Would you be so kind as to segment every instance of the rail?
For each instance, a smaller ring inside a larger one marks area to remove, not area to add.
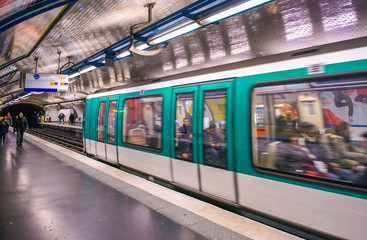
[[[63,133],[50,128],[32,128],[28,130],[28,133],[54,143],[58,145],[62,146],[80,153],[83,153],[83,140],[80,138],[73,136],[70,135],[70,133]]]

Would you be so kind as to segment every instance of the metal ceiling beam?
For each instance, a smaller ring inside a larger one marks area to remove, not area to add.
[[[0,88],[8,83],[13,77],[17,72],[19,70],[13,70],[15,71],[11,71],[6,74],[2,75],[0,78]],[[5,78],[5,77],[9,77],[4,81],[3,82],[3,78]]]
[[[4,64],[0,66],[0,70],[1,70],[25,58],[26,58],[32,54],[33,52],[39,45],[53,28],[58,22],[73,5],[73,3],[65,6],[56,17],[50,24],[37,41],[32,47],[29,51],[29,52]],[[4,76],[0,76],[1,79]]]
[[[0,21],[0,33],[1,33],[20,23],[36,16],[43,13],[58,7],[68,4],[77,2],[79,0],[61,0],[57,1],[51,0],[47,0],[34,5],[30,7],[23,10],[17,12],[1,20]]]

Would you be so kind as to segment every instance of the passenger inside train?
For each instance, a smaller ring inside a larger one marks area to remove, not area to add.
[[[184,117],[182,126],[180,126],[177,130],[176,137],[177,135],[178,140],[178,144],[176,148],[176,156],[178,159],[191,160],[192,160],[192,127],[189,118],[185,118]]]
[[[317,156],[318,160],[320,160],[327,163],[332,161],[334,158],[332,151],[328,151],[322,143],[321,138],[321,136],[318,131],[317,128],[314,124],[307,122],[300,122],[298,127],[297,130],[300,134],[300,138],[299,140],[300,144],[308,150],[315,156]]]
[[[360,149],[354,146],[351,141],[350,136],[350,124],[344,121],[342,121],[335,125],[334,131],[335,129],[335,135],[330,136],[330,143],[332,147],[333,152],[337,155],[337,159],[339,159],[341,167],[347,169],[351,169],[357,166],[361,163],[365,162],[366,154]]]
[[[295,109],[292,105],[288,104],[284,104],[281,110],[281,115],[276,118],[276,124],[277,128],[276,129],[276,133],[277,139],[281,141],[286,140],[288,139],[290,135],[296,132],[297,122],[296,110]]]
[[[227,168],[227,147],[226,143],[227,113],[227,103],[226,99],[227,95],[227,89],[217,89],[215,90],[211,90],[205,91],[204,96],[203,126],[203,151],[204,163],[207,165],[220,168]]]
[[[367,182],[361,179],[366,179],[367,149],[364,145],[366,141],[363,133],[367,132],[366,124],[367,114],[366,104],[358,98],[360,92],[364,90],[357,87],[351,88],[343,92],[347,95],[340,99],[340,95],[334,95],[338,90],[333,89],[333,82],[329,81],[323,86],[317,82],[312,82],[301,84],[295,84],[281,85],[276,88],[264,87],[255,88],[254,103],[254,135],[256,139],[254,150],[256,154],[255,165],[264,169],[270,169],[292,175],[308,175],[322,179],[326,178],[350,183],[367,185]],[[345,81],[345,87],[352,83]],[[353,105],[351,110],[349,99]],[[334,88],[340,88],[340,83]]]
[[[207,165],[212,165],[225,167],[226,151],[225,140],[220,130],[217,129],[215,121],[210,121],[208,128],[205,129],[203,133],[204,156],[204,160]]]
[[[115,144],[115,134],[116,112],[117,112],[116,108],[117,102],[116,100],[113,100],[109,102],[108,116],[107,131],[107,143],[111,144]]]
[[[193,161],[193,149],[192,140],[193,136],[192,132],[193,110],[193,100],[194,94],[191,92],[187,93],[181,93],[177,94],[176,104],[175,131],[175,157],[182,160],[189,161]]]
[[[286,140],[284,135],[283,138],[284,141],[279,143],[276,148],[277,154],[275,161],[275,165],[278,169],[283,171],[298,172],[302,173],[305,171],[303,170],[304,164],[311,164],[313,159],[313,158],[307,148],[301,147],[298,142],[299,134],[291,134]]]
[[[124,113],[125,111],[122,127],[123,125],[123,142],[151,149],[160,150],[162,145],[161,141],[162,111],[162,96],[144,96],[144,97],[128,99],[125,101],[124,108]]]
[[[138,122],[134,124],[133,127],[134,128],[145,128],[143,129],[148,130],[147,124],[146,124],[144,119],[140,118],[136,121]]]
[[[364,171],[364,175],[363,173],[363,169],[361,169],[361,173],[357,175],[359,176],[358,177],[355,182],[358,184],[365,185],[367,185],[367,171],[365,168]],[[367,131],[365,132],[360,136],[364,139],[363,140],[362,145],[365,151],[367,152]]]

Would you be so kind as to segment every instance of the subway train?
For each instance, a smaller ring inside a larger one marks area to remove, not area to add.
[[[189,74],[174,76],[157,82],[93,94],[87,97],[83,128],[83,137],[85,152],[109,163],[146,174],[152,181],[157,179],[178,187],[252,212],[322,238],[365,239],[367,235],[367,178],[366,174],[367,148],[367,46],[349,49],[325,51],[281,54],[277,57],[269,57],[195,71]]]

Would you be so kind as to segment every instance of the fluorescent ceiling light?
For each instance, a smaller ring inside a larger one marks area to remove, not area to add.
[[[79,76],[81,74],[77,72],[78,73],[75,73],[71,75],[69,75],[69,78],[73,78]]]
[[[22,96],[20,97],[23,99],[28,97],[32,95],[32,93],[28,93]]]
[[[120,50],[121,49],[122,49],[128,46],[130,44],[128,43],[126,44],[124,44],[120,46],[118,46],[112,49],[112,51],[116,51],[115,52]]]
[[[118,58],[123,58],[129,56],[131,53],[129,51],[125,51],[116,56]]]
[[[142,44],[142,45],[136,47],[137,49],[142,50],[149,48],[150,46],[146,44]]]
[[[151,43],[153,45],[161,43],[179,36],[192,31],[201,27],[202,26],[195,22],[186,26],[173,31],[166,34],[162,36],[157,38],[150,41],[150,45]]]
[[[79,72],[77,72],[71,75],[69,75],[69,78],[73,78],[79,76],[84,73],[91,71],[97,68],[98,67],[92,66],[89,67],[84,69]]]
[[[87,61],[92,62],[93,62],[101,59],[105,57],[105,54],[103,54],[101,55],[96,57]]]
[[[98,67],[92,66],[89,67],[80,71],[80,74],[82,74],[93,70],[97,68]]]
[[[273,1],[274,0],[251,0],[233,7],[213,15],[200,21],[200,23],[202,23],[204,25],[219,21],[226,18],[239,13],[259,6],[266,3]]]

